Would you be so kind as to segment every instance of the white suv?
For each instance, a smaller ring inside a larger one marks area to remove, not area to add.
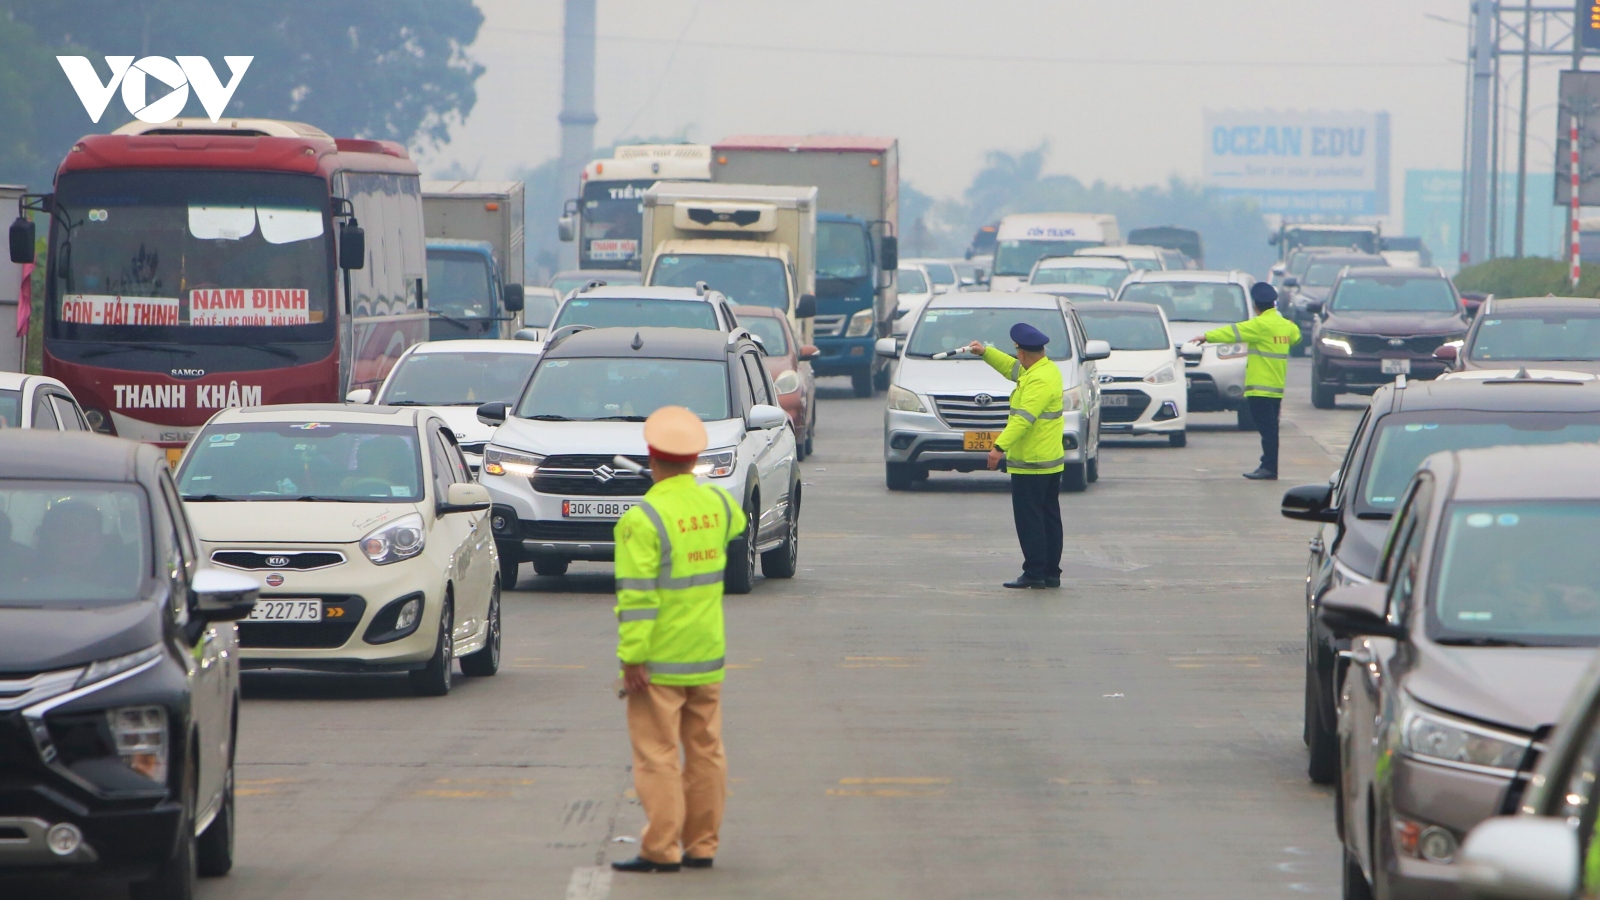
[[[638,503],[651,484],[650,477],[614,463],[617,454],[643,466],[648,461],[642,422],[661,406],[683,405],[704,419],[710,442],[695,471],[699,478],[727,489],[744,507],[752,528],[730,548],[724,586],[731,594],[750,591],[758,564],[766,577],[791,578],[796,569],[801,488],[795,436],[766,373],[760,347],[742,327],[730,333],[687,328],[597,328],[558,337],[549,344],[516,403],[493,402],[479,407],[479,420],[498,427],[485,450],[481,478],[494,500],[491,522],[500,555],[503,584],[514,586],[519,562],[531,560],[537,575],[562,576],[572,560],[613,560],[613,528],[623,513]]]
[[[1027,322],[1051,337],[1046,354],[1060,367],[1063,379],[1064,445],[1066,465],[1061,484],[1069,491],[1081,491],[1098,478],[1100,398],[1094,361],[1110,356],[1110,346],[1103,341],[1088,341],[1071,303],[1051,295],[1016,292],[960,292],[934,296],[920,313],[902,352],[897,352],[895,338],[882,338],[877,345],[879,355],[899,358],[889,389],[884,432],[885,476],[889,490],[906,490],[935,470],[969,472],[985,469],[987,456],[1008,418],[1008,400],[1014,385],[977,356],[953,352],[977,339],[1014,353],[1008,332],[1016,322]]]

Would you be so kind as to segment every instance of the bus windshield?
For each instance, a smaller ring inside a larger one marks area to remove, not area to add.
[[[69,173],[60,176],[56,196],[61,213],[53,218],[49,324],[51,336],[69,340],[181,342],[210,344],[327,340],[332,334],[333,247],[327,182],[311,176],[265,173],[126,169]]]
[[[582,205],[581,217],[582,229],[580,246],[583,252],[583,262],[628,263],[637,269],[642,228],[642,200],[644,191],[656,182],[656,178],[627,181],[589,181],[584,186],[581,199]]]
[[[1018,240],[1006,240],[998,242],[993,265],[993,276],[1027,276],[1037,261],[1045,256],[1071,256],[1078,250],[1101,245],[1100,241],[1057,240],[1047,241]]]

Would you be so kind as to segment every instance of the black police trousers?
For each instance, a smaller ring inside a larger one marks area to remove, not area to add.
[[[1272,397],[1250,396],[1245,398],[1252,417],[1260,436],[1262,451],[1260,466],[1263,470],[1274,473],[1278,472],[1279,454],[1279,424],[1282,398]]]
[[[1063,535],[1059,502],[1062,472],[1047,474],[1011,474],[1011,486],[1015,527],[1024,557],[1023,576],[1032,579],[1059,578],[1061,574],[1060,561],[1063,549]]]

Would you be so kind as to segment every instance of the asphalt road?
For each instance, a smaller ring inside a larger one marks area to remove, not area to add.
[[[999,586],[1020,570],[1003,475],[936,475],[919,491],[892,495],[883,487],[880,399],[857,400],[827,381],[816,455],[806,463],[800,574],[727,600],[730,670],[724,699],[733,788],[715,870],[613,878],[604,863],[634,855],[642,813],[633,797],[623,710],[616,696],[609,567],[580,564],[564,579],[525,577],[505,602],[506,666],[495,678],[461,682],[447,699],[412,698],[403,679],[264,674],[248,677],[239,754],[239,843],[233,875],[201,884],[204,899],[513,898],[1087,898],[1336,896],[1338,871],[1330,792],[1307,784],[1301,735],[1304,547],[1311,530],[1276,514],[1284,487],[1327,478],[1361,409],[1354,397],[1338,411],[1313,411],[1304,390],[1305,362],[1294,361],[1283,439],[1283,481],[1257,484],[1238,477],[1256,464],[1257,442],[1222,415],[1200,416],[1185,450],[1131,440],[1105,445],[1100,481],[1085,494],[1063,496],[1066,542],[1064,589],[1013,593]]]

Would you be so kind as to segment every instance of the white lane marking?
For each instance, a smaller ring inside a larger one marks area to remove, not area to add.
[[[606,900],[609,896],[612,874],[611,868],[604,866],[582,867],[574,869],[567,888],[566,900]]]

